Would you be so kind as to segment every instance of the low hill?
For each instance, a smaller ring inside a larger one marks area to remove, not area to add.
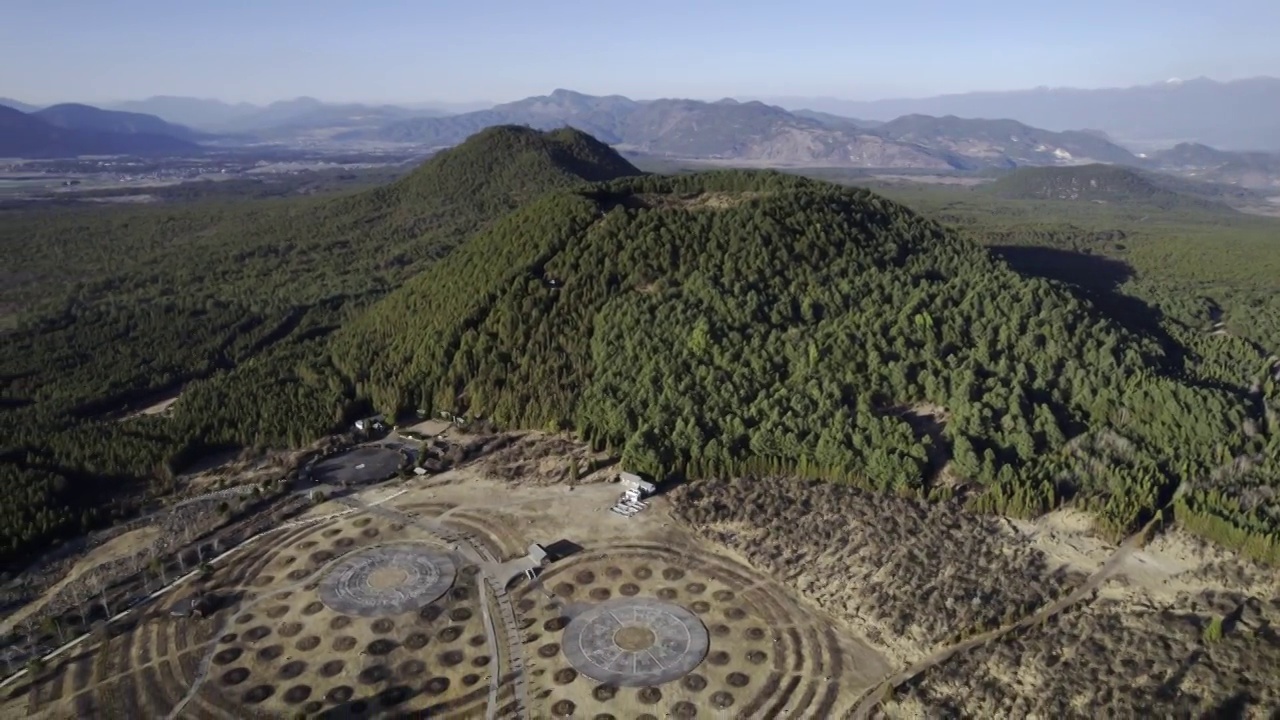
[[[1152,174],[1128,168],[1095,164],[1060,168],[1021,168],[1005,175],[983,189],[988,192],[1005,199],[1065,201],[1138,205],[1167,210],[1187,209],[1220,212],[1233,212],[1228,206],[1200,197],[1171,189]],[[1185,181],[1170,179],[1168,185],[1185,185]]]
[[[1179,383],[1158,343],[1105,320],[1088,304],[1047,281],[1021,277],[985,252],[883,197],[776,173],[719,172],[670,178],[648,177],[549,195],[482,232],[333,336],[331,356],[337,368],[382,412],[445,410],[485,418],[503,427],[572,428],[595,444],[621,450],[625,466],[658,476],[792,472],[912,495],[950,494],[962,477],[976,506],[1032,515],[1068,499],[1099,512],[1103,527],[1119,533],[1150,516],[1183,475],[1204,472],[1246,440],[1236,431],[1246,412],[1229,392]],[[1113,418],[1137,412],[1145,421],[1114,428]],[[1164,468],[1169,446],[1179,448],[1178,468]]]
[[[197,153],[201,151],[199,145],[166,135],[142,134],[127,134],[114,132],[72,129],[52,125],[39,117],[0,105],[0,157],[40,158],[45,157],[67,157],[81,155],[172,155]]]
[[[484,217],[496,217],[549,190],[587,182],[595,182],[642,174],[635,167],[607,145],[580,131],[568,128],[544,132],[520,126],[495,126],[475,134],[461,145],[436,154],[421,167],[395,183],[371,191],[360,197],[381,206],[399,205],[417,212],[432,206],[451,209],[470,208]]]
[[[1280,189],[1280,153],[1226,151],[1194,143],[1184,143],[1149,155],[1147,164],[1162,170],[1192,174],[1197,178],[1266,191]]]
[[[210,137],[184,126],[167,122],[153,115],[100,109],[89,105],[67,103],[50,106],[32,114],[55,127],[88,132],[130,135],[165,136],[191,142],[195,142]]]
[[[1030,165],[1056,165],[1090,163],[1119,163],[1136,164],[1139,160],[1128,151],[1101,137],[1082,131],[1054,132],[1031,127],[1013,120],[969,119],[950,116],[906,115],[878,126],[875,133],[894,140],[916,143],[984,161],[1015,166]]]
[[[1147,155],[1150,161],[1167,167],[1188,169],[1218,167],[1231,162],[1246,154],[1216,149],[1200,143],[1181,143],[1170,148]]]

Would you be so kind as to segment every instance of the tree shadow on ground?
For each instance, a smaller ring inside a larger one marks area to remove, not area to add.
[[[423,695],[434,696],[444,693],[450,686],[450,681],[442,677],[434,677],[419,686],[400,683],[363,696],[357,694],[348,686],[342,694],[335,698],[332,692],[324,700],[334,704],[313,716],[319,720],[344,720],[356,718],[426,718],[471,717],[470,711],[483,703],[489,691],[488,682],[480,682],[464,694],[420,710],[406,710],[403,705]],[[499,717],[514,715],[514,702],[497,709]],[[509,673],[501,677],[501,684],[514,682],[515,674]]]
[[[1178,667],[1155,691],[1157,697],[1164,700],[1171,700],[1180,694],[1182,684],[1188,674],[1200,661],[1204,656],[1204,652],[1198,649],[1193,651]]]
[[[1134,275],[1133,268],[1123,261],[1103,256],[1053,248],[997,245],[987,248],[991,253],[1005,262],[1018,274],[1059,282],[1079,297],[1089,302],[1103,314],[1130,332],[1154,340],[1163,350],[1163,357],[1148,358],[1164,375],[1184,378],[1183,382],[1196,387],[1229,393],[1243,402],[1248,400],[1241,388],[1215,381],[1186,378],[1187,350],[1170,335],[1163,325],[1164,313],[1140,299],[1120,292],[1119,287]]]
[[[1160,311],[1135,298],[1121,294],[1118,288],[1135,275],[1132,267],[1122,261],[1098,255],[1051,248],[1020,246],[993,246],[988,249],[1021,275],[1057,281],[1071,286],[1077,293],[1086,297],[1102,310],[1143,333],[1149,333],[1152,328],[1158,328],[1162,316]]]
[[[412,717],[412,714],[396,713],[397,707],[419,695],[420,691],[407,685],[393,685],[380,692],[366,697],[352,697],[340,702],[315,716],[327,720],[336,720],[350,718],[383,717],[389,716],[400,717]],[[420,717],[430,717],[435,715],[424,714]]]
[[[1205,720],[1243,720],[1249,716],[1249,710],[1255,706],[1258,701],[1247,691],[1240,691],[1212,708],[1201,717]],[[1279,713],[1271,717],[1280,717]]]
[[[1182,374],[1185,362],[1185,351],[1162,326],[1163,313],[1140,299],[1121,293],[1119,288],[1134,275],[1133,267],[1122,261],[1098,255],[1052,248],[1021,246],[992,246],[988,249],[1020,275],[1056,281],[1067,286],[1078,296],[1088,301],[1100,311],[1130,332],[1154,339],[1165,352],[1164,369],[1168,372]]]

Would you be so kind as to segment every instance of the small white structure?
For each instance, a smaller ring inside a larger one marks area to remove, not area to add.
[[[624,487],[624,493],[617,503],[611,507],[610,511],[625,517],[631,517],[643,510],[649,504],[643,500],[656,492],[656,486],[652,483],[645,481],[636,474],[623,472],[619,475]]]
[[[540,566],[544,564],[548,558],[548,554],[546,550],[541,544],[533,543],[528,548],[528,557]]]
[[[624,487],[624,492],[628,495],[633,495],[637,501],[650,496],[656,492],[656,486],[652,483],[643,480],[640,476],[633,473],[624,472],[620,474],[620,479]]]
[[[367,432],[384,429],[385,425],[385,419],[383,415],[377,415],[357,420],[354,425],[356,430],[362,432]]]

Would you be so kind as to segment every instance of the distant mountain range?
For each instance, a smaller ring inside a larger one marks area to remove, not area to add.
[[[231,104],[216,100],[166,96],[157,96],[146,100],[121,103],[109,106],[113,109],[147,113],[207,131],[225,134],[248,134],[262,140],[289,139],[296,135],[319,131],[323,137],[340,132],[378,127],[394,121],[416,117],[431,117],[446,114],[443,110],[428,108],[412,108],[390,105],[340,104],[328,103],[309,97],[301,97],[260,106],[245,103]]]
[[[907,115],[875,127],[875,134],[901,142],[914,143],[942,149],[960,156],[982,159],[1007,166],[1074,164],[1086,159],[1107,163],[1134,163],[1138,159],[1132,153],[1103,137],[1082,131],[1054,132],[1028,126],[1014,120],[993,120],[965,119],[954,116],[936,117],[924,115]]]
[[[57,127],[72,130],[129,135],[143,135],[166,136],[190,142],[212,139],[210,135],[193,130],[189,127],[168,122],[154,115],[106,110],[82,104],[68,103],[51,106],[29,114]]]
[[[62,109],[50,114],[53,123],[37,114],[28,114],[6,106],[0,106],[0,157],[63,157],[81,155],[179,155],[202,151],[199,145],[179,137],[151,132],[149,125],[123,126],[111,123],[98,114],[108,112],[90,108],[96,112],[86,113],[73,109]]]
[[[287,139],[298,133],[317,130],[332,133],[380,126],[393,121],[416,117],[432,117],[447,114],[448,109],[428,107],[405,107],[390,105],[340,104],[328,103],[308,97],[279,101],[263,106],[246,103],[227,103],[219,100],[174,96],[157,96],[142,100],[103,104],[103,110],[155,116],[168,122],[204,132],[206,140],[211,134],[253,137],[258,140]],[[0,98],[0,104],[29,113],[40,111],[41,107],[6,98]]]
[[[971,118],[1012,118],[1029,125],[1055,130],[1098,128],[1123,143],[1166,147],[1181,142],[1196,142],[1231,150],[1280,151],[1280,78],[1261,77],[1250,79],[1222,82],[1204,78],[1177,80],[1135,87],[1099,89],[1049,88],[1000,92],[976,92],[923,98],[859,101],[806,97],[767,98],[771,102],[790,108],[801,108],[852,117],[886,121],[913,113],[937,116],[953,115]]]
[[[105,109],[154,115],[167,121],[191,127],[209,130],[222,128],[229,123],[262,110],[257,106],[246,103],[232,104],[217,100],[170,96],[156,96],[143,100],[104,104]]]
[[[1136,154],[1113,139],[1126,131],[1101,115],[1083,110],[1099,96],[1118,101],[1116,118],[1130,117],[1126,97],[1164,94],[1166,108],[1212,92],[1246,93],[1255,107],[1268,107],[1271,79],[1233,83],[1197,81],[1115,91],[1036,91],[948,96],[978,112],[999,97],[1082,97],[1064,116],[1078,118],[1080,129],[1068,129],[1060,118],[1049,124],[1063,129],[1044,129],[1021,120],[912,113],[887,117],[896,102],[914,107],[949,98],[855,104],[856,118],[836,114],[815,104],[793,111],[759,101],[663,99],[640,101],[617,95],[593,96],[564,89],[475,111],[449,115],[437,110],[387,105],[333,104],[305,97],[259,106],[180,97],[160,97],[120,104],[110,110],[75,104],[56,105],[25,116],[76,134],[55,134],[24,124],[28,147],[17,141],[17,120],[0,140],[11,154],[70,155],[87,152],[83,147],[140,148],[137,152],[189,153],[199,149],[191,143],[216,141],[223,145],[251,142],[355,144],[378,143],[411,145],[429,149],[453,146],[489,126],[522,125],[541,130],[572,126],[633,155],[738,165],[968,171],[1029,166],[1074,166],[1101,163],[1177,173],[1186,177],[1256,189],[1280,188],[1280,154],[1226,150],[1199,143],[1183,143],[1161,150]],[[1241,113],[1215,113],[1226,124],[1280,122],[1280,109],[1276,115],[1240,120]],[[169,138],[187,143],[173,146],[155,138]],[[0,103],[31,108],[7,99]],[[82,133],[98,134],[93,141]]]
[[[597,97],[560,89],[550,94],[499,105],[487,110],[438,118],[417,118],[390,123],[380,128],[340,134],[335,139],[409,143],[440,147],[456,144],[484,127],[515,123],[545,130],[568,125],[591,134],[626,151],[677,158],[715,160],[774,165],[841,166],[894,168],[975,169],[986,167],[1012,167],[1023,164],[1074,164],[1082,162],[1138,162],[1130,152],[1102,138],[1081,132],[1053,133],[1009,121],[995,122],[913,116],[886,123],[871,123],[814,111],[793,112],[757,101],[743,103],[729,99],[713,102],[673,99],[637,101],[620,96]]]

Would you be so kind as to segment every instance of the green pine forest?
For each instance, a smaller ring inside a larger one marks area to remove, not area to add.
[[[1167,508],[1192,531],[1270,562],[1280,561],[1280,443],[1276,431],[1280,386],[1267,357],[1280,349],[1278,223],[1187,207],[1143,207],[1140,198],[1109,206],[1004,199],[974,192],[894,187],[875,192],[773,172],[729,171],[646,177],[606,146],[579,132],[494,127],[383,188],[335,196],[229,202],[220,199],[145,207],[0,211],[0,242],[9,261],[0,273],[0,312],[7,327],[0,356],[0,478],[8,492],[0,511],[0,558],[15,563],[46,546],[130,513],[172,489],[175,475],[207,450],[228,446],[297,446],[339,429],[361,412],[459,411],[503,427],[569,430],[655,477],[793,473],[930,499],[959,496],[976,510],[1032,516],[1066,503],[1094,511],[1106,533],[1118,538]],[[182,390],[171,416],[127,417],[135,409]]]

